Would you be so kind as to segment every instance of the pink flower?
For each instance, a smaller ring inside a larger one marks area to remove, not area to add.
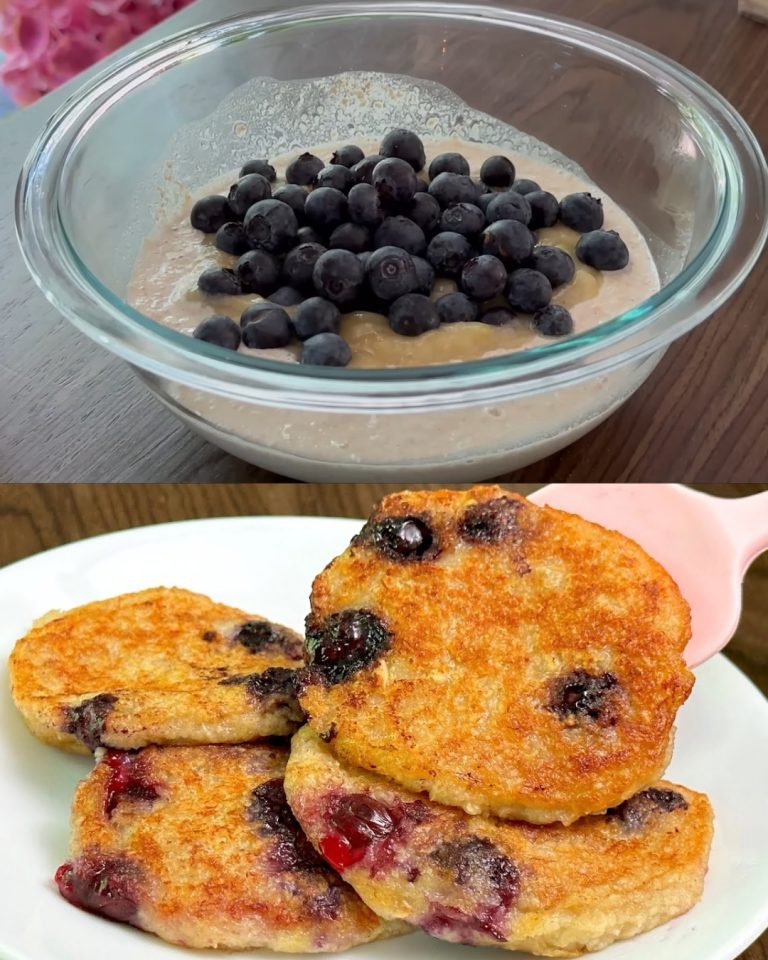
[[[32,102],[188,4],[192,0],[4,0],[0,0],[0,48],[7,54],[0,66],[0,81],[18,104],[25,104]]]

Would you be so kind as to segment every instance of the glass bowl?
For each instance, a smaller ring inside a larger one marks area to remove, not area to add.
[[[246,461],[305,480],[471,481],[501,474],[542,458],[587,433],[626,400],[651,373],[669,344],[709,316],[745,280],[766,238],[766,166],[761,151],[744,121],[718,93],[675,63],[609,33],[554,17],[460,4],[360,2],[307,7],[265,16],[241,16],[181,33],[116,62],[64,104],[51,119],[23,166],[17,197],[17,233],[30,270],[48,299],[84,333],[129,363],[154,393],[193,430]],[[633,217],[656,260],[664,287],[646,301],[583,335],[504,356],[452,365],[372,370],[303,367],[235,354],[168,329],[137,312],[123,298],[134,259],[160,208],[179,208],[185,193],[253,155],[275,154],[308,145],[307,130],[317,119],[302,91],[323,81],[327,140],[380,135],[399,118],[416,119],[434,136],[479,132],[467,118],[496,118],[569,158]],[[383,74],[417,91],[394,104],[361,100],[353,115],[326,78],[362,72]],[[260,113],[252,91],[263,83],[294,84],[287,109]],[[422,93],[437,82],[467,108],[423,116]]]

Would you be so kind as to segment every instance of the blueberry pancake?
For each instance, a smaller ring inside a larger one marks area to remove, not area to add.
[[[537,823],[568,822],[615,806],[661,777],[671,755],[674,717],[694,683],[682,655],[690,633],[689,610],[672,578],[632,540],[573,515],[533,504],[496,486],[468,490],[402,492],[384,498],[353,543],[314,580],[306,643],[308,667],[299,695],[312,727],[346,763],[383,774],[403,786],[472,813],[485,813]]]
[[[653,928],[690,909],[701,897],[712,833],[712,810],[706,796],[661,780],[604,814],[586,817],[571,825],[540,825],[476,815],[435,803],[384,778],[343,764],[307,725],[294,736],[285,779],[286,793],[295,815],[314,845],[377,914],[388,920],[404,920],[441,939],[550,956],[577,956]]]
[[[299,952],[336,951],[406,930],[404,923],[381,921],[316,853],[288,808],[283,788],[287,749],[267,743],[235,746],[148,747],[136,752],[106,751],[91,774],[78,787],[73,805],[71,858],[55,874],[61,895],[78,907],[147,930],[171,942],[197,948],[251,949],[260,947]]]
[[[16,645],[9,664],[13,698],[31,731],[43,741],[78,753],[104,746],[127,750],[150,744],[185,744],[241,742],[264,736],[288,736],[295,730],[302,716],[295,694],[296,669],[303,663],[302,639],[289,629],[186,590],[171,588],[157,588],[93,603],[65,612],[54,612],[39,620]]]

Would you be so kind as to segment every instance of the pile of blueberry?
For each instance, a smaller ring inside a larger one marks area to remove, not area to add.
[[[232,349],[285,347],[295,338],[302,342],[302,363],[345,366],[352,356],[348,343],[339,335],[341,311],[366,310],[384,313],[393,332],[414,337],[447,322],[479,321],[500,326],[519,313],[531,315],[532,328],[544,336],[559,337],[573,332],[572,317],[564,307],[551,303],[553,289],[573,279],[575,263],[565,251],[536,243],[535,231],[560,222],[582,234],[575,253],[582,262],[601,270],[619,270],[628,264],[628,249],[616,232],[603,230],[602,202],[588,193],[574,193],[559,200],[531,180],[515,179],[515,167],[507,157],[491,156],[482,165],[479,181],[471,178],[468,161],[459,153],[442,153],[429,163],[428,180],[418,176],[426,164],[424,145],[416,133],[400,128],[385,136],[378,154],[366,157],[358,146],[347,145],[334,152],[329,164],[306,152],[287,165],[286,184],[272,192],[277,172],[265,159],[247,162],[227,195],[202,197],[191,209],[191,226],[214,235],[217,248],[240,257],[234,269],[212,267],[200,274],[199,289],[209,294],[257,294],[268,299],[248,305],[238,323],[220,314],[204,320],[194,332],[195,337]],[[436,277],[451,278],[460,288],[433,301],[429,296]],[[299,305],[293,318],[282,308]]]

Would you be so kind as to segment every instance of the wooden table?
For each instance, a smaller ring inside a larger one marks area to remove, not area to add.
[[[77,84],[73,84],[0,123],[0,432],[0,481],[232,481],[274,479],[270,474],[229,457],[187,431],[138,384],[128,369],[70,327],[42,297],[23,267],[13,234],[12,195],[18,168],[48,115]],[[752,481],[768,476],[768,339],[765,335],[764,301],[768,287],[768,261],[765,257],[738,294],[701,328],[674,344],[648,382],[626,405],[592,433],[569,448],[508,478],[518,481],[573,480],[700,480],[715,477]],[[700,74],[735,104],[762,140],[768,139],[768,28],[736,14],[736,0],[536,0],[535,8],[582,19],[649,45]],[[152,32],[155,37],[181,27],[238,12],[279,6],[272,0],[201,0]],[[296,5],[296,0],[281,0],[280,8]]]
[[[333,485],[289,484],[255,485],[230,484],[106,485],[0,485],[0,565],[73,540],[133,526],[191,518],[264,514],[286,514],[361,517],[367,514],[373,502],[397,486],[384,484]],[[744,585],[744,612],[737,632],[726,653],[768,696],[768,553],[752,565]],[[701,484],[697,488],[722,496],[746,495],[768,486]],[[768,960],[768,931],[741,956],[740,960]],[[520,493],[530,493],[537,485],[513,485]]]

